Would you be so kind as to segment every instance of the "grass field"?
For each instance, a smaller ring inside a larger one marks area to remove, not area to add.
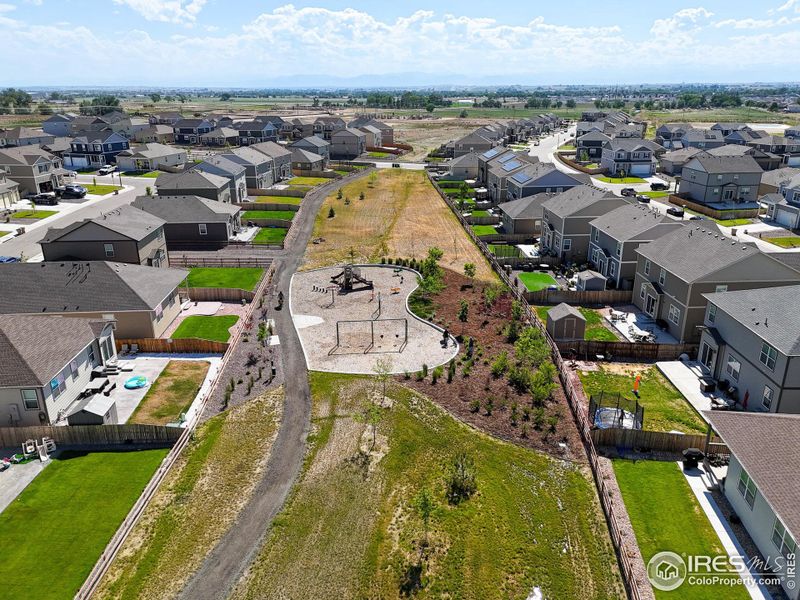
[[[156,381],[151,384],[144,397],[128,420],[131,423],[162,425],[177,421],[181,413],[188,409],[198,392],[207,374],[210,364],[206,361],[171,360],[167,365]]]
[[[700,506],[677,464],[673,462],[619,460],[613,460],[615,474],[645,563],[658,552],[671,551],[678,554],[714,556],[725,553],[720,541]],[[744,600],[750,597],[743,585],[692,585],[686,582],[671,593],[654,590],[656,598],[678,598],[690,600],[740,599]]]
[[[596,179],[605,183],[618,184],[635,184],[646,183],[645,179],[638,177],[614,177],[598,175],[596,176],[591,176]]]
[[[0,545],[4,550],[0,566],[1,596],[10,599],[36,598],[58,600],[72,597],[81,585],[112,536],[166,454],[166,449],[123,452],[63,453],[44,469],[0,515]]]
[[[260,203],[283,204],[298,205],[302,202],[302,198],[297,197],[283,196],[273,196],[269,195],[267,196],[253,196],[255,202]]]
[[[794,236],[787,236],[785,237],[781,237],[763,238],[765,241],[782,248],[794,248],[800,246],[800,237]]]
[[[525,286],[528,291],[537,291],[545,289],[552,285],[557,285],[556,281],[553,277],[546,273],[534,272],[520,272],[517,276],[521,283]]]
[[[296,214],[296,211],[286,210],[256,210],[254,211],[245,211],[241,214],[241,218],[243,221],[255,219],[273,219],[292,220]]]
[[[437,246],[444,252],[440,265],[461,272],[464,264],[470,262],[476,265],[478,278],[485,281],[496,281],[495,276],[479,250],[472,242],[453,213],[433,188],[424,172],[386,168],[341,187],[344,199],[338,200],[335,193],[326,198],[315,222],[313,238],[324,238],[324,243],[308,245],[305,256],[305,268],[309,268],[339,264],[350,259],[351,248],[356,261],[377,262],[383,257],[423,258],[430,247]],[[335,209],[335,218],[328,218],[330,207]],[[365,197],[363,201],[358,198],[363,191]],[[345,197],[350,199],[350,204],[345,204]]]
[[[654,191],[646,191],[638,192],[636,193],[647,196],[653,199],[663,198],[668,196],[673,192],[665,191]]]
[[[46,218],[51,216],[57,214],[57,211],[37,210],[20,210],[13,213],[13,218],[20,219],[25,219],[38,220]]]
[[[639,391],[640,395],[638,400],[644,409],[644,429],[658,431],[670,431],[675,430],[690,434],[707,432],[707,425],[683,396],[654,366],[642,368],[636,365],[631,365],[631,369],[624,374],[601,369],[597,371],[580,372],[580,378],[587,396],[598,395],[602,392],[609,394],[620,394],[627,398],[634,399],[633,390],[635,374],[642,374]]]
[[[516,246],[508,244],[488,244],[488,250],[498,258],[507,257],[518,257],[522,256],[521,250]]]
[[[192,440],[168,474],[141,519],[134,528],[101,584],[96,597],[124,600],[152,600],[177,597],[184,584],[197,569],[206,555],[232,524],[245,502],[250,498],[267,462],[281,413],[283,392],[279,389],[213,417],[198,427]]]
[[[100,184],[96,185],[88,184],[82,184],[87,190],[87,194],[94,195],[105,195],[121,189],[123,188],[121,186],[109,185],[104,185]]]
[[[312,372],[311,379],[313,409],[310,448],[301,478],[282,513],[277,517],[254,564],[232,594],[233,599],[280,598],[471,598],[475,599],[526,598],[538,587],[544,598],[617,598],[623,595],[614,556],[590,476],[582,468],[491,438],[459,423],[423,397],[398,384],[390,383],[385,402],[373,379]],[[475,461],[477,493],[459,504],[449,504],[444,493],[450,465],[457,452],[464,451]],[[422,489],[427,489],[434,503],[427,536],[415,500]],[[359,415],[381,402],[374,438],[371,428]]]
[[[586,320],[586,327],[584,337],[585,340],[598,341],[619,341],[616,335],[603,324],[604,319],[596,310],[581,307],[579,310]],[[535,308],[538,317],[543,323],[547,324],[547,314],[553,306],[539,306]]]
[[[287,181],[288,185],[293,186],[314,186],[328,183],[332,180],[327,178],[321,177],[294,177]]]
[[[471,225],[472,231],[478,236],[497,235],[497,230],[494,225]]]
[[[149,171],[145,172],[139,171],[129,171],[121,173],[124,176],[133,177],[156,178],[163,172],[156,170],[154,171]]]
[[[288,232],[288,229],[276,227],[266,227],[260,229],[256,235],[252,239],[253,244],[282,244]]]
[[[231,336],[229,329],[238,322],[239,317],[235,315],[209,316],[197,315],[193,315],[185,318],[180,324],[171,336],[174,339],[181,339],[194,338],[222,342],[227,342]]]
[[[387,152],[374,151],[366,153],[368,157],[377,158],[386,158],[392,156],[392,154]]]
[[[263,275],[264,269],[260,268],[246,268],[242,267],[228,268],[215,268],[195,267],[190,270],[187,279],[188,287],[229,288],[236,288],[254,291]]]

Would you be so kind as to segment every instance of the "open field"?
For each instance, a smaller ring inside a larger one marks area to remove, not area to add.
[[[236,288],[254,291],[263,274],[264,269],[260,268],[247,268],[243,267],[225,268],[212,268],[196,267],[191,269],[187,278],[188,286],[200,288],[204,287],[213,288]]]
[[[267,462],[281,416],[282,391],[278,389],[212,418],[198,428],[191,443],[182,454],[165,479],[101,584],[96,597],[126,600],[151,600],[176,597],[183,585],[199,567],[207,554],[228,529],[251,496]]]
[[[676,462],[613,460],[613,467],[645,564],[658,552],[669,551],[685,555],[717,556],[725,553],[719,539],[696,499]],[[690,600],[710,600],[720,598],[735,600],[750,598],[743,585],[692,585],[686,582],[673,592],[654,591],[657,598],[678,598]],[[735,581],[739,575],[733,575]]]
[[[624,375],[614,373],[601,369],[597,371],[580,372],[580,378],[587,396],[598,395],[602,392],[609,394],[618,393],[627,398],[634,399],[633,388],[635,375],[642,374],[638,401],[644,409],[644,429],[656,431],[680,431],[687,434],[704,433],[708,430],[705,423],[679,391],[653,366],[631,365],[630,371]]]
[[[229,330],[238,322],[240,316],[234,315],[211,316],[193,315],[185,318],[171,335],[170,337],[174,339],[185,339],[194,338],[222,342],[227,342],[231,335]]]
[[[287,182],[289,186],[313,186],[325,184],[330,182],[329,178],[320,177],[310,177],[298,176],[294,177]]]
[[[162,425],[177,421],[181,413],[188,409],[206,377],[210,364],[206,361],[171,360],[161,373],[156,381],[152,383],[144,397],[127,422],[132,423]]]
[[[481,126],[491,121],[487,119],[457,119],[459,110],[449,119],[410,120],[406,119],[387,120],[387,124],[391,125],[394,129],[394,137],[397,141],[412,145],[414,150],[401,158],[404,160],[415,161],[424,159],[427,154],[442,145],[452,140],[461,138]]]
[[[82,584],[110,539],[166,454],[166,449],[123,452],[62,452],[0,515],[0,545],[4,550],[0,568],[3,598],[14,599],[33,598],[58,600],[72,597]]]
[[[438,246],[444,253],[440,265],[461,272],[465,263],[474,263],[477,268],[477,277],[483,280],[494,280],[494,274],[478,249],[464,231],[456,217],[434,189],[423,171],[395,170],[386,169],[342,187],[343,199],[337,199],[335,193],[326,198],[314,225],[313,238],[323,238],[325,242],[308,245],[305,256],[305,268],[335,265],[350,260],[352,250],[354,261],[377,262],[383,257],[424,258],[429,247]],[[334,209],[336,217],[328,218],[330,208]],[[358,200],[362,191],[366,199]],[[350,204],[345,204],[344,198],[350,198]]]
[[[302,198],[297,197],[285,196],[253,196],[252,198],[255,202],[260,203],[283,204],[298,205],[302,202]]]
[[[484,435],[459,423],[422,396],[398,384],[390,383],[385,400],[374,380],[360,377],[311,373],[313,409],[310,448],[301,478],[283,512],[278,516],[259,555],[234,592],[232,598],[397,598],[411,596],[427,598],[526,598],[540,589],[543,598],[617,598],[624,594],[591,478],[579,467]],[[447,501],[445,490],[453,458],[461,451],[474,460],[478,492],[458,504]],[[421,489],[426,489],[433,505],[427,530],[416,507]],[[378,414],[375,430],[360,416],[365,414]]]

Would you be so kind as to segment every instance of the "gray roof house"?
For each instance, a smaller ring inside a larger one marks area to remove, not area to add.
[[[757,164],[765,171],[776,169],[782,164],[783,157],[764,151],[750,145],[730,144],[726,144],[722,146],[708,150],[707,153],[713,156],[722,157],[749,156],[753,157]]]
[[[698,148],[691,147],[689,148],[683,148],[666,152],[658,158],[658,163],[661,171],[671,175],[680,175],[683,167],[692,157],[703,151]]]
[[[788,450],[795,448],[800,435],[800,416],[731,411],[707,411],[702,414],[730,451],[730,460],[722,484],[722,491],[762,556],[766,558],[771,572],[780,577],[780,583],[787,598],[797,600],[800,593],[800,578],[797,573],[788,571],[788,558],[797,554],[797,541],[800,537],[800,506],[796,500],[800,495],[800,453]]]
[[[751,156],[713,156],[703,153],[695,156],[684,165],[678,189],[678,196],[714,209],[757,208],[758,189],[763,171]]]
[[[762,151],[779,157],[781,160],[780,164],[792,167],[796,167],[800,166],[800,140],[782,136],[771,135],[759,138],[748,142],[747,145]]]
[[[382,144],[391,146],[394,143],[393,128],[389,125],[383,122],[367,116],[362,115],[349,122],[346,127],[359,128],[363,126],[368,125],[375,127],[381,131]]]
[[[247,190],[246,169],[245,165],[233,161],[220,154],[207,157],[203,162],[190,166],[188,170],[197,170],[206,173],[226,178],[229,182],[229,190],[231,201],[236,202],[243,202],[247,197]]]
[[[449,169],[449,177],[454,179],[469,180],[474,180],[478,178],[478,168],[479,162],[477,154],[471,152],[450,160],[446,163]]]
[[[282,180],[292,177],[291,164],[291,151],[284,146],[272,141],[253,144],[251,147],[272,159],[273,163],[273,181],[277,183]]]
[[[457,158],[467,153],[474,152],[479,154],[485,152],[498,145],[499,141],[490,138],[483,134],[473,132],[453,142],[452,143],[453,158]]]
[[[800,273],[768,254],[761,252],[753,245],[739,242],[722,234],[714,223],[689,224],[639,247],[633,298],[635,305],[653,318],[660,320],[674,337],[681,342],[696,343],[700,337],[700,328],[703,324],[706,310],[706,300],[702,295],[711,292],[775,287],[800,283]]]
[[[69,123],[74,119],[76,115],[72,113],[57,113],[50,116],[42,122],[42,130],[48,134],[57,137],[65,137],[70,134]]]
[[[241,147],[232,150],[223,154],[222,156],[245,167],[246,184],[248,189],[266,189],[272,186],[274,182],[274,171],[272,158],[257,150],[249,147]]]
[[[604,144],[612,139],[610,136],[596,129],[592,130],[582,135],[576,139],[576,159],[580,161],[594,161],[599,160],[602,154],[602,149]]]
[[[358,157],[366,151],[367,143],[367,134],[358,129],[346,128],[333,131],[330,138],[331,144],[331,157],[339,159],[352,159]]]
[[[199,136],[199,142],[204,145],[222,147],[235,145],[239,143],[239,130],[228,127],[217,127],[209,132]]]
[[[0,314],[23,315],[55,314],[66,316],[80,316],[95,319],[115,319],[117,338],[143,338],[160,337],[180,312],[179,288],[189,271],[102,261],[61,262],[15,263],[0,265],[0,286],[6,289],[14,289],[14,293],[0,296]]]
[[[0,315],[0,427],[54,425],[66,414],[85,389],[91,378],[93,370],[116,358],[113,322],[108,320],[47,315]]]
[[[267,120],[246,121],[235,124],[235,128],[238,132],[239,138],[240,145],[249,145],[269,141],[277,141],[278,137],[278,129],[275,124]]]
[[[362,131],[367,135],[367,147],[382,147],[382,134],[381,130],[374,126],[370,125],[363,125],[356,128]]]
[[[762,174],[761,182],[759,188],[759,196],[772,193],[776,193],[780,188],[782,182],[789,181],[796,175],[800,174],[800,168],[790,167],[784,167],[768,171]]]
[[[325,159],[325,164],[330,158],[330,142],[329,142],[318,136],[314,135],[294,141],[290,146],[290,148],[297,148],[312,152],[321,156]]]
[[[582,313],[576,308],[566,303],[561,303],[550,309],[547,313],[546,327],[547,331],[552,338],[557,341],[562,341],[583,340],[585,335],[586,320]]]
[[[0,169],[0,210],[10,209],[12,205],[20,200],[19,185],[17,182],[7,178],[4,170]]]
[[[541,234],[542,210],[543,203],[552,198],[556,194],[544,192],[499,204],[497,208],[500,212],[501,225],[504,233],[511,235],[528,235],[533,236]]]
[[[487,163],[486,179],[484,184],[488,191],[490,198],[495,202],[501,202],[507,200],[507,185],[509,178],[513,175],[529,166],[535,166],[538,161],[538,157],[534,157],[522,152],[519,153],[514,152],[510,153],[505,153],[497,158],[493,159]]]
[[[589,261],[599,273],[605,276],[615,289],[628,290],[633,288],[638,256],[636,250],[640,245],[650,242],[674,230],[683,226],[683,222],[662,214],[646,206],[637,203],[620,206],[590,221],[590,232]]]
[[[727,136],[734,132],[752,130],[747,124],[743,123],[729,122],[723,123],[719,123],[719,122],[712,125],[710,129],[713,131],[719,131],[723,136]]]
[[[687,130],[693,127],[687,123],[667,123],[661,125],[656,129],[655,136],[655,142],[668,149],[679,149],[683,147],[679,140]]]
[[[43,252],[45,261],[75,260],[79,261],[106,260],[165,268],[169,265],[162,219],[128,205],[124,205],[96,217],[75,222],[61,229],[50,228],[40,242]]]
[[[665,149],[652,141],[632,138],[615,138],[603,144],[600,163],[601,168],[610,175],[621,175],[647,177],[655,174],[657,161],[656,156]]]
[[[800,228],[800,173],[788,180],[784,180],[780,182],[778,192],[765,195],[760,198],[760,202],[767,204],[768,208],[767,213],[768,218],[775,221],[777,224],[790,229],[796,229]]]
[[[64,185],[64,177],[67,172],[63,169],[61,159],[54,155],[35,146],[24,146],[12,148],[0,148],[0,170],[4,170],[9,178],[18,184],[20,194],[24,196],[47,192],[51,192],[57,187]]]
[[[137,145],[121,152],[117,155],[117,165],[120,171],[150,171],[165,167],[170,167],[174,168],[181,167],[187,162],[187,152],[182,149],[158,143],[147,143]]]
[[[164,221],[164,232],[167,248],[171,250],[188,249],[213,249],[225,246],[231,237],[240,227],[240,207],[197,196],[175,196],[166,198],[158,196],[139,196],[130,205]]]
[[[178,173],[163,173],[157,177],[155,184],[159,196],[196,195],[223,202],[231,202],[232,198],[230,188],[231,182],[229,178],[206,172],[198,168]]]
[[[199,142],[201,136],[208,133],[214,129],[214,124],[211,120],[204,118],[184,118],[172,124],[173,128],[175,143],[182,144],[195,144]]]
[[[320,171],[324,170],[325,164],[325,159],[318,154],[301,148],[292,147],[292,168],[301,171]]]
[[[542,234],[540,245],[542,251],[558,257],[564,263],[587,263],[590,240],[590,221],[621,206],[628,204],[626,200],[607,191],[587,185],[581,185],[555,195],[542,204]]]
[[[13,147],[31,145],[38,145],[51,142],[54,140],[55,135],[50,134],[42,130],[23,126],[6,129],[0,129],[0,148],[8,146]]]
[[[582,173],[565,173],[551,163],[541,162],[527,165],[520,169],[515,171],[507,180],[506,198],[510,200],[519,199],[542,193],[558,193],[579,186],[591,183],[591,177]]]
[[[720,131],[695,128],[691,128],[684,131],[682,136],[679,138],[681,143],[684,148],[691,147],[697,148],[705,150],[722,146],[726,143],[723,135]]]

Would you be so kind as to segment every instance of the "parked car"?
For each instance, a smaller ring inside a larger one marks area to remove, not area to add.
[[[116,166],[110,165],[105,165],[99,169],[98,172],[99,175],[107,175],[112,173],[116,170]]]
[[[703,220],[703,217],[702,217],[698,215],[693,215],[689,217],[689,220]]]
[[[50,193],[41,193],[29,198],[34,204],[45,205],[58,205],[58,200],[54,194]]]
[[[12,263],[19,262],[19,259],[15,257],[7,256],[0,256],[0,264]]]
[[[684,209],[683,209],[679,207],[669,207],[666,212],[670,215],[678,217],[683,217],[684,215]]]
[[[400,163],[392,163],[392,167],[395,168],[400,168]]]
[[[631,197],[636,196],[636,190],[633,188],[622,188],[621,192],[620,192],[623,197]]]
[[[75,171],[67,171],[65,175],[66,177],[71,178],[76,178],[77,176],[77,172]]]
[[[88,191],[85,187],[75,184],[70,184],[56,189],[56,196],[62,198],[81,198],[85,197]]]
[[[637,194],[635,197],[637,201],[644,203],[650,203],[651,200],[650,197],[642,194]]]
[[[650,187],[652,191],[665,191],[669,189],[669,185],[665,183],[659,182],[655,182],[650,184]]]

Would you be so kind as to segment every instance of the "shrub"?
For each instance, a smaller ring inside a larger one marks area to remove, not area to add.
[[[522,304],[517,300],[512,301],[512,319],[516,322],[521,320],[523,315],[523,309]]]
[[[551,415],[547,418],[548,430],[551,433],[555,433],[559,420],[559,415],[555,414]]]
[[[451,359],[448,366],[447,383],[452,383],[452,381],[456,371],[456,364],[455,359]]]
[[[443,367],[441,366],[436,366],[432,371],[431,377],[433,385],[434,384],[436,384],[439,378],[441,378],[444,372]]]
[[[422,366],[422,370],[423,378],[428,376],[428,365],[425,363],[424,362]]]
[[[411,377],[410,373],[408,371],[404,371],[404,379],[409,380]]]
[[[491,372],[494,377],[498,378],[504,374],[505,374],[509,366],[508,352],[502,351],[496,358],[492,364],[491,368]]]
[[[519,336],[519,325],[517,321],[512,321],[506,325],[505,329],[504,334],[508,343],[514,343],[518,340]]]
[[[548,359],[550,355],[550,350],[544,337],[540,331],[533,327],[528,327],[522,331],[514,345],[515,350],[515,354],[518,360],[533,368],[537,367]]]
[[[485,404],[485,408],[486,414],[487,416],[491,416],[494,408],[494,400],[491,396],[490,398],[488,398]]]
[[[473,399],[470,403],[470,411],[473,413],[478,413],[480,410],[480,401],[477,399]]]
[[[523,366],[513,366],[508,373],[508,379],[509,383],[517,392],[522,393],[526,392],[529,388],[531,383],[531,376],[530,371]]]
[[[511,425],[515,427],[517,426],[518,422],[519,415],[518,410],[518,406],[516,402],[514,402],[511,407],[510,416]]]
[[[545,413],[543,408],[539,407],[534,410],[533,417],[534,428],[537,430],[542,430],[545,420]]]
[[[335,216],[335,209],[332,207],[330,207],[328,213],[328,218],[334,218]]]
[[[462,452],[456,456],[452,466],[448,482],[447,496],[449,501],[455,505],[470,498],[477,490],[476,476],[474,462],[467,454]]]

